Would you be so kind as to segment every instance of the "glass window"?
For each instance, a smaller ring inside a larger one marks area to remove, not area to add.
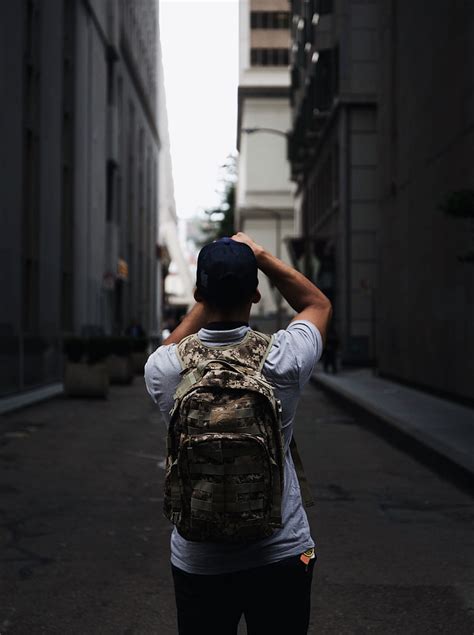
[[[289,24],[289,12],[277,12],[276,15],[276,27],[274,28],[284,29],[288,29],[290,25]]]
[[[318,13],[321,15],[328,14],[333,12],[333,0],[319,0],[318,5]]]
[[[290,23],[290,16],[289,12],[279,11],[281,12],[269,11],[252,11],[250,14],[250,23],[251,29],[289,29]]]
[[[251,50],[251,66],[289,66],[289,50],[285,48],[255,48]]]

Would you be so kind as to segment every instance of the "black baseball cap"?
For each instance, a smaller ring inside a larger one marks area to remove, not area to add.
[[[256,258],[252,250],[247,244],[226,237],[203,246],[199,254],[197,264],[197,277],[196,284],[198,292],[202,295],[203,299],[223,307],[238,306],[241,302],[246,301],[251,297],[258,285],[258,270]]]

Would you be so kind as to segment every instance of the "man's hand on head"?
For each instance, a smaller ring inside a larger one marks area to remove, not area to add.
[[[301,273],[281,260],[272,255],[262,247],[254,242],[249,236],[241,231],[231,237],[237,241],[247,244],[253,251],[257,260],[258,267],[270,280],[297,314],[292,320],[307,320],[317,327],[324,341],[327,333],[332,313],[331,302],[312,282]]]
[[[263,247],[254,242],[248,235],[242,232],[238,232],[232,236],[232,240],[246,244],[251,248],[254,254],[257,259],[257,263],[259,257],[264,251]]]

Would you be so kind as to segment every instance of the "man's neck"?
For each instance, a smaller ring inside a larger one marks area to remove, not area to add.
[[[208,305],[206,310],[207,324],[218,323],[232,323],[236,322],[248,324],[250,314],[251,302],[246,305],[229,311],[224,311],[216,309]]]
[[[208,323],[204,328],[211,330],[229,330],[239,328],[244,326],[248,326],[248,322],[241,320],[220,320],[218,321],[213,321]]]

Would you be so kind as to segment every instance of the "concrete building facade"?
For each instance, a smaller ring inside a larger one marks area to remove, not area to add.
[[[339,340],[344,363],[355,364],[372,362],[376,358],[374,292],[377,285],[376,248],[377,210],[377,137],[376,108],[377,86],[377,4],[371,1],[341,0],[337,2],[293,0],[291,4],[292,14],[291,85],[292,128],[289,140],[289,153],[292,169],[292,177],[297,185],[295,200],[298,236],[292,243],[294,261],[332,300],[334,311],[333,326]]]
[[[472,170],[474,105],[473,62],[474,9],[467,3],[431,3],[428,14],[422,2],[406,4],[381,0],[292,0],[292,44],[291,71],[292,129],[288,144],[293,178],[297,186],[295,205],[299,235],[292,243],[294,260],[333,299],[335,328],[341,344],[342,361],[347,364],[373,363],[381,375],[430,391],[472,403],[474,398],[474,334],[471,327],[474,316],[474,195]]]
[[[2,303],[0,322],[2,394],[23,390],[59,379],[61,371],[61,338],[64,334],[93,332],[120,333],[132,318],[139,320],[148,333],[158,331],[157,263],[159,134],[157,120],[157,63],[158,9],[155,0],[136,2],[129,0],[26,0],[0,3],[2,116],[0,153],[3,175],[0,185],[0,201],[3,230],[0,234],[1,286],[8,301]]]
[[[158,116],[160,135],[159,188],[158,196],[159,202],[159,242],[161,254],[160,288],[162,292],[161,303],[163,321],[169,323],[170,317],[180,311],[185,312],[194,303],[193,292],[195,281],[192,274],[188,254],[180,239],[178,228],[179,221],[177,216],[174,189],[171,151],[169,133],[164,76],[160,43],[158,42],[159,49],[158,64],[158,72],[160,89],[158,95]]]
[[[380,66],[379,131],[380,224],[378,247],[379,281],[377,294],[378,330],[377,344],[379,369],[382,374],[447,395],[474,402],[474,186],[474,6],[470,3],[431,2],[429,13],[425,13],[423,3],[394,3],[383,0],[380,4]]]
[[[236,228],[249,234],[258,242],[285,261],[290,261],[286,240],[294,236],[293,189],[286,149],[286,134],[290,126],[289,83],[289,8],[286,0],[239,0],[239,74],[237,146],[239,151],[236,199]],[[262,329],[273,330],[282,326],[290,313],[290,308],[261,273],[260,280],[261,302],[252,308],[252,321]]]

